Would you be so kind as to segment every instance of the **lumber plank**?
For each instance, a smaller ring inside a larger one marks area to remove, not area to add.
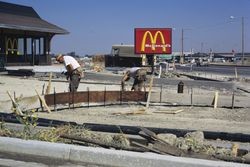
[[[131,112],[117,112],[111,114],[113,115],[135,115],[146,114],[146,111],[143,109],[138,109],[140,110],[136,110]]]
[[[184,151],[182,151],[182,150],[178,148],[165,143],[163,143],[159,141],[155,141],[153,145],[153,148],[160,151],[161,152],[163,152],[170,155],[177,156],[182,156],[184,155]]]
[[[124,146],[111,143],[105,143],[99,140],[85,137],[81,136],[81,137],[73,135],[69,135],[63,134],[65,135],[60,135],[61,139],[62,138],[78,141],[88,143],[94,144],[105,148],[112,148],[125,150],[132,151],[144,152],[147,150],[137,147],[131,147],[133,146],[126,147]]]
[[[179,109],[181,110],[169,111],[153,111],[153,113],[166,114],[177,114],[184,111],[184,109]]]
[[[149,130],[149,129],[143,127],[139,128],[148,136],[152,138],[152,139],[156,141],[153,142],[154,144],[153,148],[156,149],[157,149],[162,152],[163,152],[162,148],[164,148],[164,153],[171,155],[178,156],[182,155],[183,153],[184,152],[180,149],[173,146],[172,146],[165,141],[159,138],[154,132]]]
[[[149,151],[150,151],[161,154],[166,154],[164,152],[160,152],[160,151],[145,145],[139,143],[134,141],[132,141],[132,145],[133,144],[140,147],[145,149]]]

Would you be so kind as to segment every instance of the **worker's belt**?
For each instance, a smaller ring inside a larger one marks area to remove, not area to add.
[[[73,75],[76,74],[81,76],[83,72],[82,68],[80,67],[76,68],[75,70],[73,70],[71,74]]]

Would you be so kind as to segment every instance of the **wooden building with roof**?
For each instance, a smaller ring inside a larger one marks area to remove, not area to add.
[[[61,34],[68,34],[69,32],[64,29],[57,26],[46,21],[42,19],[32,7],[8,3],[0,1],[0,66],[3,65],[7,66],[16,65],[47,65],[51,64],[50,49],[51,51],[51,40],[54,35]]]

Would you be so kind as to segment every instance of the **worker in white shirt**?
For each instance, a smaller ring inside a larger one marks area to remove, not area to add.
[[[66,55],[61,55],[61,54],[56,57],[56,61],[58,61],[60,63],[64,63],[65,67],[67,71],[65,75],[67,76],[67,80],[70,79],[69,88],[70,92],[76,92],[78,88],[81,78],[83,75],[83,71],[80,65],[76,60],[76,59],[70,56]]]
[[[146,80],[147,79],[146,77],[147,71],[138,67],[134,67],[132,68],[127,71],[126,72],[122,78],[121,82],[122,90],[125,90],[125,81],[128,81],[131,77],[134,78],[134,82],[132,87],[131,90],[137,91],[141,91],[143,86],[143,84]]]

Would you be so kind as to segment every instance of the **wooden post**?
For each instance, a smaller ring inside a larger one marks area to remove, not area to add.
[[[58,110],[57,109],[56,102],[56,95],[55,86],[54,89],[54,111]]]
[[[235,79],[237,79],[238,78],[237,67],[235,67]]]
[[[88,97],[87,103],[89,109],[89,100],[90,102],[89,97],[89,87],[87,87],[87,99]]]
[[[218,102],[218,98],[219,94],[218,96],[218,91],[216,91],[214,97],[212,104],[214,107],[215,110],[217,107]]]
[[[159,73],[158,78],[161,78],[162,68],[160,64],[159,69]]]
[[[46,90],[46,94],[50,94],[51,85],[52,73],[53,72],[50,72],[48,85]]]
[[[233,157],[237,157],[238,154],[239,144],[235,143],[233,143],[231,148],[231,152]]]
[[[234,103],[235,99],[234,101],[235,97],[235,92],[233,90],[232,97],[232,106],[231,106],[233,110],[234,108]]]
[[[146,109],[149,108],[149,104],[151,96],[152,87],[153,83],[154,76],[152,73],[150,81],[149,90],[148,97],[147,98]]]
[[[120,105],[122,105],[122,96],[123,90],[121,88],[120,93]]]
[[[16,101],[16,94],[14,90],[14,98]]]
[[[191,106],[193,106],[193,88],[191,86]]]
[[[162,86],[161,84],[160,96],[160,103],[162,103]]]
[[[44,82],[42,89],[42,95],[44,95],[45,84]]]
[[[106,88],[105,86],[104,93],[104,108],[106,104]]]

